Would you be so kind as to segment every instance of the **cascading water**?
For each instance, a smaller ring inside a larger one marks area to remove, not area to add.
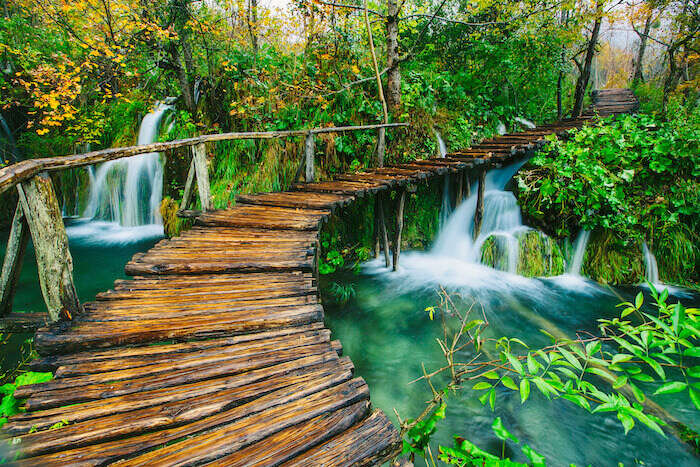
[[[642,246],[643,256],[645,267],[645,277],[648,282],[655,285],[660,283],[659,280],[658,267],[657,262],[655,257],[649,248],[646,242],[643,242]]]
[[[568,269],[568,273],[574,276],[580,276],[581,274],[582,265],[586,249],[590,236],[590,231],[581,229],[574,244],[574,251],[571,262]]]
[[[19,155],[17,151],[16,143],[13,135],[7,123],[0,113],[0,138],[6,142],[0,145],[0,157],[6,161],[13,162],[17,162],[19,159]]]
[[[79,238],[95,243],[125,243],[162,235],[163,231],[159,207],[162,196],[163,170],[158,153],[147,153],[129,158],[106,162],[95,169],[89,168],[90,187],[86,209],[81,216],[89,221],[72,226],[67,230],[70,238]],[[172,105],[160,103],[144,117],[141,123],[137,144],[142,145],[157,141],[160,125],[166,113],[172,110]]]
[[[450,177],[448,173],[444,177],[442,196],[442,201],[440,211],[440,220],[439,224],[441,228],[445,225],[451,214],[453,209],[450,197],[451,188],[450,187]],[[445,143],[440,134],[437,130],[434,129],[437,140],[440,158],[446,157],[447,153],[447,148]]]

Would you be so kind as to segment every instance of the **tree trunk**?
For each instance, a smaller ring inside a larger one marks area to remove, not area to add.
[[[652,13],[647,17],[644,26],[643,34],[639,36],[640,42],[636,59],[633,64],[633,73],[632,80],[633,84],[640,82],[644,82],[643,71],[643,61],[649,32],[650,32],[652,21]]]
[[[602,4],[599,0],[596,4],[596,16],[591,36],[586,49],[586,53],[583,66],[576,83],[574,98],[574,106],[572,112],[572,117],[577,117],[582,114],[585,95],[590,78],[592,67],[593,59],[595,55],[602,19]]]
[[[252,47],[254,56],[254,61],[257,65],[258,46],[257,23],[258,23],[257,12],[257,0],[249,0],[249,5],[247,19],[247,23],[251,40]]]
[[[397,112],[401,104],[401,74],[399,66],[398,22],[398,18],[399,8],[396,0],[388,0],[387,5],[386,33],[387,59],[387,102],[389,109],[393,112]]]
[[[402,188],[397,202],[396,217],[396,228],[394,244],[393,265],[393,270],[397,271],[398,267],[401,247],[401,239],[404,222],[403,216],[405,203],[406,190]]]
[[[21,271],[24,254],[29,240],[29,232],[25,217],[20,204],[18,203],[16,209],[11,228],[1,274],[0,275],[0,317],[9,314],[12,310],[12,305],[15,292]]]

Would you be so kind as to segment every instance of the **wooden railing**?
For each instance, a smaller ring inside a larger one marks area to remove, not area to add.
[[[50,321],[69,320],[82,310],[73,280],[73,264],[68,245],[68,240],[57,197],[48,173],[67,169],[87,166],[147,153],[161,152],[184,147],[192,147],[192,156],[179,213],[184,216],[195,215],[200,211],[186,211],[193,197],[195,180],[202,211],[213,210],[210,187],[206,151],[206,144],[220,141],[298,137],[305,137],[304,152],[295,181],[305,166],[305,181],[312,182],[315,178],[315,134],[370,130],[377,130],[377,166],[383,166],[385,147],[385,132],[387,128],[406,127],[407,123],[384,124],[261,132],[241,132],[205,135],[186,139],[120,148],[114,148],[67,156],[26,160],[0,169],[0,194],[16,186],[19,198],[12,223],[6,252],[0,275],[0,317],[10,314],[21,268],[22,260],[31,234],[36,256],[40,286]]]

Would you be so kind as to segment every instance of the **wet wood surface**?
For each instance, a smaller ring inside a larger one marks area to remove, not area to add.
[[[41,327],[34,338],[40,357],[29,364],[32,370],[54,372],[52,381],[17,388],[15,396],[22,401],[24,412],[11,417],[1,432],[12,439],[11,447],[19,465],[129,465],[334,466],[375,465],[388,461],[401,450],[400,434],[384,413],[371,408],[367,385],[353,374],[353,365],[325,327],[314,272],[320,228],[332,213],[366,195],[379,194],[388,200],[390,190],[398,191],[397,212],[403,211],[404,190],[417,183],[454,173],[475,179],[481,171],[532,155],[552,133],[563,135],[587,121],[590,117],[568,120],[490,139],[479,145],[437,158],[336,176],[335,180],[295,185],[290,191],[240,195],[230,209],[200,213],[195,226],[174,239],[161,240],[148,252],[136,254],[125,268],[132,278],[115,282],[113,288],[97,295],[72,321]],[[637,105],[626,92],[600,92],[593,97],[601,114]],[[401,228],[398,224],[395,243],[400,243]]]

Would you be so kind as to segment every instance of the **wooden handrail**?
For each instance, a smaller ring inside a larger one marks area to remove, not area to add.
[[[250,139],[266,139],[305,136],[314,134],[409,126],[407,123],[382,124],[319,128],[300,130],[271,131],[267,132],[237,132],[218,134],[212,134],[179,140],[116,148],[111,148],[79,154],[26,160],[0,169],[0,193],[6,191],[15,185],[45,171],[56,171],[85,166],[152,152],[161,152],[177,148],[193,146],[203,143],[220,141]]]

